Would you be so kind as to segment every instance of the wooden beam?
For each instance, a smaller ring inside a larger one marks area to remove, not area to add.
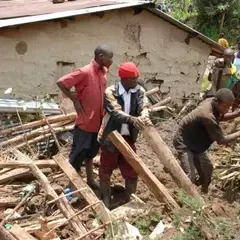
[[[16,239],[21,240],[38,240],[32,236],[18,225],[19,224],[15,224],[10,230],[11,233]]]
[[[147,167],[140,158],[132,149],[129,145],[124,139],[117,131],[114,131],[108,135],[108,139],[112,140],[111,141],[117,148],[133,168],[143,180],[145,183],[150,189],[155,196],[159,201],[163,201],[172,209],[177,209],[181,208],[179,206],[165,187],[155,176]]]
[[[153,126],[147,126],[142,132],[144,136],[148,143],[164,166],[164,170],[165,168],[169,174],[170,173],[172,177],[178,185],[180,187],[184,189],[190,196],[201,198],[199,193],[198,193],[196,188],[191,182],[178,163],[176,159],[169,148],[164,141],[163,141],[158,132]]]
[[[92,190],[83,180],[71,165],[67,162],[65,157],[61,155],[53,157],[56,162],[62,170],[64,172],[65,172],[69,179],[75,187],[77,189],[87,188],[87,189],[81,192],[81,196],[85,199],[87,203],[91,205],[94,204],[99,201],[99,200]],[[107,208],[105,208],[103,204],[97,204],[97,205],[93,207],[93,208],[98,215],[98,218],[104,223],[108,222],[110,218],[110,213]]]

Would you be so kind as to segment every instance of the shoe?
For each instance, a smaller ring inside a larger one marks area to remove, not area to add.
[[[108,181],[100,181],[100,194],[103,202],[107,209],[108,208],[109,210],[110,206],[111,192],[110,182]]]
[[[137,179],[126,179],[125,182],[125,201],[128,202],[130,201],[131,194],[134,194],[136,192],[137,184]]]

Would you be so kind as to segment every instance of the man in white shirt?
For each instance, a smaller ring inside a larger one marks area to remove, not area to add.
[[[105,90],[104,107],[106,113],[103,120],[102,126],[100,129],[98,138],[101,145],[101,154],[99,171],[100,187],[100,191],[102,199],[106,207],[110,207],[111,192],[110,189],[110,178],[114,169],[119,168],[123,177],[125,180],[125,197],[126,202],[130,200],[131,193],[135,193],[137,184],[137,175],[133,168],[129,165],[127,161],[107,138],[108,134],[115,130],[121,133],[121,134],[134,151],[136,151],[135,143],[140,129],[147,125],[151,124],[148,111],[148,100],[142,87],[137,84],[137,80],[139,76],[139,71],[135,64],[131,62],[122,63],[119,68],[118,73],[120,80]]]

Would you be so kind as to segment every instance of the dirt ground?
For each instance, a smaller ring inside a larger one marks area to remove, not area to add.
[[[240,212],[240,206],[239,187],[233,191],[228,189],[219,178],[219,174],[225,169],[216,169],[214,173],[214,178],[208,196],[204,196],[207,205],[210,218],[214,220],[215,228],[219,235],[218,240],[228,240],[233,239],[240,240],[240,226],[239,222]],[[148,235],[161,219],[165,223],[169,223],[174,222],[173,217],[168,214],[163,203],[158,202],[151,192],[141,179],[139,179],[136,195],[145,202],[150,214],[128,220],[135,226],[138,227],[142,235]],[[178,197],[179,189],[172,179],[170,175],[164,172],[163,166],[159,160],[148,145],[143,136],[140,133],[137,143],[137,153],[143,161],[152,172],[167,188],[177,201],[179,201]],[[41,214],[48,219],[60,213],[55,204],[49,206],[45,205],[47,201],[43,189],[40,189],[39,193],[28,202],[25,207],[17,211],[25,216],[30,215],[36,216],[32,218],[20,219],[21,226],[28,226],[31,221],[36,222],[35,218]],[[214,144],[209,152],[209,156],[214,164],[223,165],[228,163],[230,155],[238,155],[240,145],[238,143],[233,146],[222,147]],[[175,155],[175,151],[172,145],[172,140],[174,131],[179,123],[170,117],[169,119],[157,123],[156,126],[161,136]],[[124,186],[124,182],[122,178],[119,170],[115,170],[111,179],[113,188],[113,197],[112,201],[115,208],[123,203],[124,192],[124,188],[119,187],[119,184]],[[47,176],[49,181],[59,195],[68,184],[68,179],[60,170],[55,170]],[[176,228],[167,230],[161,239],[191,240],[200,240],[205,238],[196,238],[192,233],[190,238],[173,238],[173,236],[179,229]],[[70,240],[76,238],[68,225],[57,230],[56,232],[61,238]],[[95,217],[92,211],[87,211],[81,217],[83,223],[90,228]],[[16,188],[15,191],[21,191],[21,186],[30,183],[33,179],[19,179],[8,184],[19,184],[20,187]],[[87,205],[83,199],[78,199],[77,201],[73,201],[73,205],[76,210],[81,209]],[[99,162],[96,162],[94,171],[97,179],[97,173]],[[226,124],[222,127],[228,132],[231,124]],[[179,213],[179,215],[189,215],[188,210],[183,213]],[[82,171],[82,177],[85,178],[85,171]],[[66,159],[69,150],[65,150]],[[0,213],[4,214],[4,208]],[[118,188],[113,186],[118,184]],[[99,196],[98,192],[95,193]]]

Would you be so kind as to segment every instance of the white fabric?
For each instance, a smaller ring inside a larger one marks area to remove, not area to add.
[[[128,92],[127,92],[121,83],[120,81],[119,84],[119,95],[122,96],[124,103],[124,107],[123,111],[128,114],[130,114],[131,104],[131,93],[135,93],[137,90],[137,88],[131,89],[130,88]],[[129,128],[128,124],[122,124],[121,131],[121,135],[129,136],[130,135]]]

